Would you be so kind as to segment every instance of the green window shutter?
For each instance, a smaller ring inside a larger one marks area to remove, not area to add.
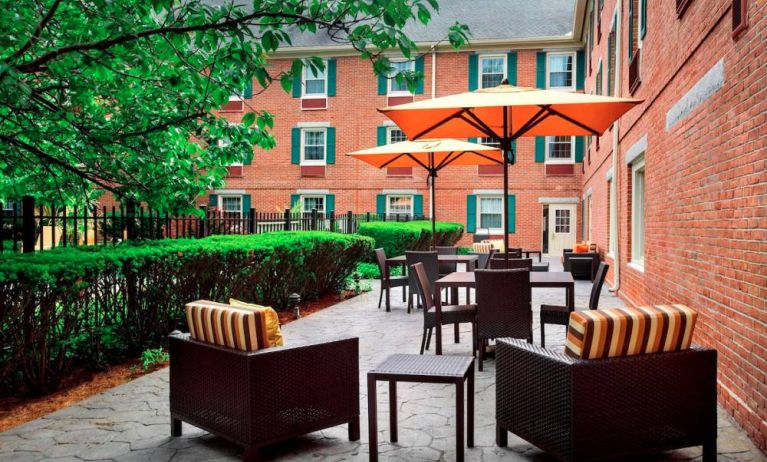
[[[536,136],[535,139],[535,162],[540,163],[545,162],[545,150],[546,136]]]
[[[252,80],[249,80],[246,85],[244,91],[243,97],[247,99],[252,98]]]
[[[326,195],[325,196],[325,212],[329,217],[330,213],[331,213],[335,211],[335,195],[333,194],[328,194]]]
[[[510,85],[517,85],[517,52],[509,52],[507,55],[507,78]]]
[[[378,76],[378,95],[385,95],[387,94],[388,86],[388,80],[385,76],[379,75]]]
[[[215,194],[210,194],[209,196],[208,207],[211,208],[218,207],[218,196]]]
[[[254,153],[252,149],[245,157],[243,160],[243,164],[246,165],[251,165],[254,155]]]
[[[301,129],[297,127],[293,127],[291,131],[291,164],[300,164],[300,157],[301,135]]]
[[[328,127],[326,131],[326,138],[327,136],[326,145],[326,164],[335,164],[336,154],[336,127]]]
[[[467,57],[469,58],[468,69],[469,76],[468,77],[468,87],[469,91],[473,91],[478,89],[478,83],[479,65],[478,58],[479,58],[477,54],[471,54]]]
[[[380,216],[380,215],[384,215],[386,212],[386,195],[382,194],[378,194],[376,197],[376,214]]]
[[[584,154],[584,136],[576,136],[575,139],[575,162],[583,162]]]
[[[516,154],[518,154],[517,148],[517,144],[515,139],[511,144],[513,152]]]
[[[298,204],[300,200],[300,195],[298,194],[292,194],[290,203],[291,209],[297,205],[295,204]]]
[[[585,54],[584,50],[579,50],[576,55],[576,90],[583,90],[585,87],[585,72],[586,68],[585,59]]]
[[[242,203],[243,216],[248,217],[250,216],[251,203],[251,195],[247,194],[243,194],[241,199]]]
[[[415,71],[421,73],[421,77],[418,81],[415,92],[415,94],[424,94],[424,57],[420,55],[415,61]]]
[[[641,21],[640,38],[644,38],[646,34],[647,14],[647,0],[640,0],[640,9]]]
[[[628,58],[629,64],[633,57],[634,36],[633,32],[634,28],[634,0],[628,0],[628,30],[627,37],[628,35],[627,46]]]
[[[466,140],[470,143],[478,143],[478,138],[476,137],[471,137]]]
[[[387,127],[385,126],[380,126],[378,127],[377,128],[377,145],[380,146],[386,145],[388,143],[387,136]]]
[[[423,195],[419,194],[415,194],[413,197],[413,212],[416,217],[423,217]]]
[[[337,79],[336,76],[337,68],[336,59],[327,59],[327,94],[330,98],[336,96],[336,83]]]
[[[536,87],[540,89],[546,89],[546,68],[547,52],[536,52]]]
[[[477,199],[476,195],[467,195],[467,216],[466,231],[473,234],[476,230],[476,217]]]
[[[509,219],[509,224],[508,233],[515,233],[516,227],[516,198],[514,194],[510,194],[508,197],[508,207],[507,211]]]
[[[292,92],[292,97],[296,98],[300,98],[302,94],[302,73],[293,75]]]

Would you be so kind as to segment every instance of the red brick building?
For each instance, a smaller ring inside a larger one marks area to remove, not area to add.
[[[348,152],[401,139],[401,134],[375,109],[397,103],[452,94],[499,83],[505,77],[515,85],[636,97],[645,100],[598,139],[560,138],[521,139],[517,144],[518,163],[509,170],[513,208],[503,211],[499,170],[463,167],[447,168],[437,179],[438,219],[465,223],[469,232],[465,241],[499,233],[504,212],[511,214],[513,246],[542,249],[557,256],[577,238],[594,241],[611,268],[608,284],[631,304],[674,302],[687,304],[700,312],[696,341],[718,349],[720,401],[764,451],[767,447],[767,61],[765,3],[753,0],[554,0],[543,2],[468,2],[442,0],[440,15],[430,27],[411,31],[425,54],[416,60],[401,65],[424,71],[424,79],[415,94],[373,74],[371,65],[346,47],[330,46],[310,37],[278,55],[273,62],[276,70],[287,67],[293,57],[319,55],[327,58],[327,71],[322,76],[303,76],[292,95],[273,87],[248,102],[275,114],[276,150],[256,153],[250,165],[234,166],[225,186],[202,203],[236,212],[252,207],[269,212],[299,204],[302,209],[430,215],[425,171],[403,169],[378,170],[344,155]],[[456,19],[469,25],[474,35],[471,46],[458,52],[434,45]],[[221,115],[235,123],[240,119],[242,103],[235,98]]]

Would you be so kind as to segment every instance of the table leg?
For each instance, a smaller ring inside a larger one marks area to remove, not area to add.
[[[397,390],[396,392],[397,386],[396,381],[392,380],[389,383],[389,396],[390,430],[390,439],[392,443],[398,442],[397,423]]]
[[[390,287],[386,287],[385,291],[386,305],[386,311],[389,312],[391,311],[390,304]]]
[[[573,310],[574,308],[574,283],[570,283],[572,284],[568,284],[567,289],[566,287],[567,305],[568,309]]]
[[[437,296],[435,299],[435,328],[436,332],[435,343],[436,343],[435,352],[436,355],[442,355],[442,335],[441,312],[441,296]],[[440,288],[435,291],[439,294],[440,292]]]
[[[467,447],[474,447],[474,374],[474,366],[473,361],[469,371],[467,382]]]
[[[464,462],[464,449],[463,445],[465,420],[464,417],[464,386],[463,379],[460,379],[456,385],[456,462]]]
[[[378,458],[377,447],[377,439],[378,435],[377,426],[377,412],[376,389],[376,379],[368,374],[368,398],[369,442],[369,462],[377,462]]]

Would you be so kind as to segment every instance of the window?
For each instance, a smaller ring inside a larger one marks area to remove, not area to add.
[[[413,216],[413,195],[387,195],[387,207],[386,211],[387,215],[406,215]]]
[[[301,164],[310,165],[324,165],[326,161],[326,129],[304,129],[302,132],[302,138],[301,154],[302,152]]]
[[[222,195],[218,197],[220,201],[219,206],[222,211],[225,215],[230,216],[242,217],[242,197],[238,195]]]
[[[479,228],[489,232],[492,230],[503,230],[503,198],[499,196],[497,197],[479,197],[478,200]]]
[[[555,211],[555,233],[560,233],[569,234],[571,226],[571,209],[561,209],[557,208]]]
[[[478,139],[478,143],[483,145],[490,146],[498,148],[500,148],[500,141],[490,137],[481,137],[479,138]]]
[[[632,237],[632,243],[631,262],[642,268],[644,267],[645,233],[645,166],[644,157],[634,161],[632,165],[632,215],[631,219]]]
[[[546,138],[546,163],[570,163],[574,161],[574,157],[573,157],[575,137],[565,136],[550,136]]]
[[[404,80],[400,83],[394,78],[388,79],[389,85],[389,94],[399,95],[411,95],[406,82]],[[391,61],[391,65],[393,69],[391,72],[392,77],[398,73],[403,72],[415,72],[415,61]]]
[[[616,61],[616,41],[615,26],[613,23],[613,27],[609,34],[608,41],[608,53],[607,90],[606,94],[609,96],[614,96],[615,65]]]
[[[480,88],[489,88],[494,87],[500,84],[506,76],[506,56],[500,55],[494,55],[492,56],[480,56]]]
[[[593,53],[595,31],[594,27],[594,15],[593,0],[590,3],[589,17],[588,24],[588,51],[589,73],[590,76],[592,68],[591,63],[592,62],[591,57]]]
[[[304,67],[303,74],[304,83],[303,87],[304,97],[321,97],[323,98],[327,96],[327,63],[325,63],[325,69],[313,71],[307,66]]]
[[[743,31],[748,28],[748,0],[733,0],[732,7],[732,36],[736,37]],[[644,22],[642,31],[644,32]]]
[[[408,141],[403,131],[396,127],[387,127],[387,138],[388,144],[391,144],[399,142]]]
[[[325,204],[325,195],[311,196],[301,196],[302,208],[302,213],[310,213],[314,210],[316,210],[318,214],[324,214]]]
[[[548,53],[548,88],[564,90],[575,90],[575,53]]]
[[[592,240],[592,195],[589,194],[586,198],[586,208],[585,221],[586,219],[585,228],[585,232],[584,234],[585,240],[590,241]]]
[[[608,207],[609,219],[608,250],[609,254],[614,255],[616,250],[617,236],[616,238],[617,224],[617,199],[616,188],[614,180],[608,180]]]
[[[602,62],[600,58],[600,60],[598,66],[597,74],[595,80],[595,86],[596,94],[600,96],[603,92]]]

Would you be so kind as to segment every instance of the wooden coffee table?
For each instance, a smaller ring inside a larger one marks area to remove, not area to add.
[[[368,389],[369,447],[369,461],[374,462],[378,460],[377,399],[376,386],[379,381],[389,381],[390,440],[394,443],[398,441],[397,426],[396,386],[397,382],[411,382],[456,384],[456,460],[462,462],[464,458],[463,440],[464,436],[464,382],[466,382],[466,438],[468,447],[474,447],[474,358],[467,356],[442,356],[397,354],[388,357],[384,362],[368,373],[367,385]]]

